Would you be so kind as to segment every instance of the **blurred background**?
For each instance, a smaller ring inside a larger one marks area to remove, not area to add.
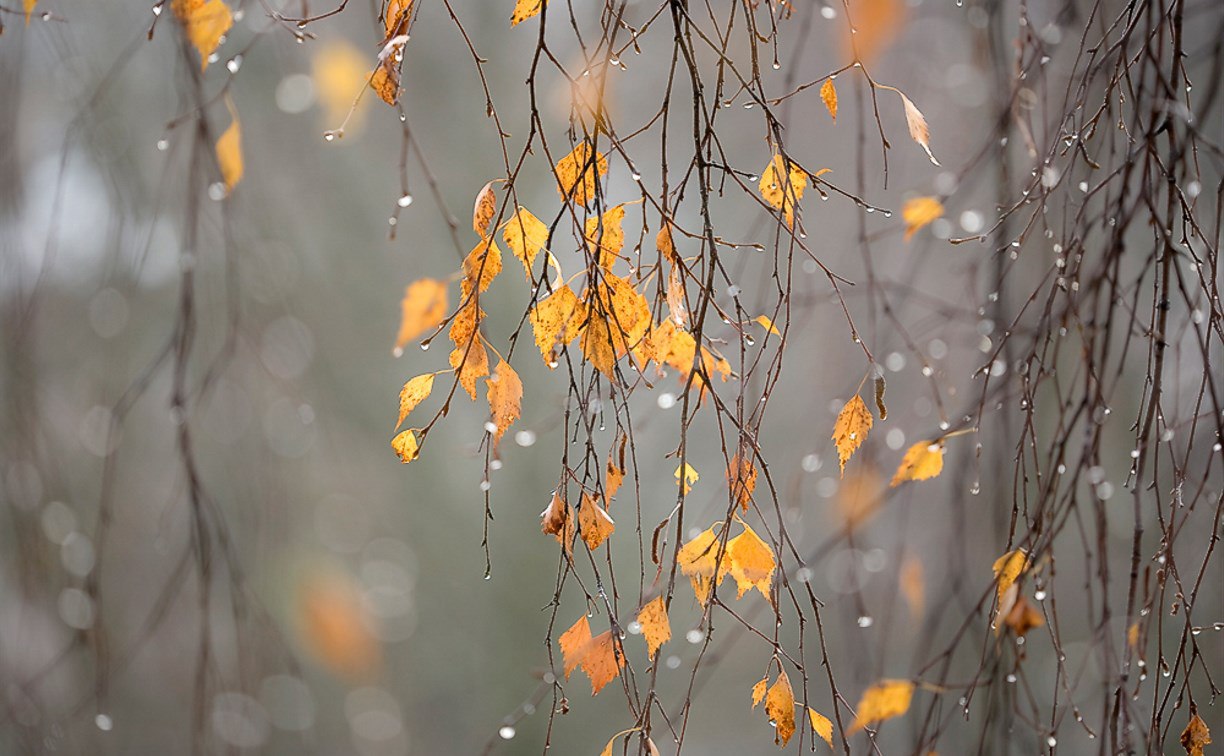
[[[483,88],[489,90],[514,163],[531,126],[527,86],[539,20],[509,28],[510,3],[422,2],[404,56],[402,119],[368,92],[335,140],[384,35],[377,3],[356,3],[305,28],[268,17],[273,4],[236,3],[234,27],[202,74],[160,5],[43,0],[28,27],[10,2],[0,7],[0,528],[0,753],[238,752],[399,754],[542,753],[554,701],[546,643],[560,565],[556,541],[540,533],[539,516],[557,485],[569,386],[524,344],[512,360],[526,386],[522,414],[487,467],[484,404],[458,395],[415,464],[401,466],[388,446],[403,381],[445,366],[444,347],[392,356],[404,287],[418,277],[446,278],[476,241],[465,219],[478,190],[507,172]],[[936,717],[939,752],[1096,753],[1129,623],[1126,603],[1136,499],[1143,526],[1143,578],[1178,554],[1187,586],[1207,575],[1190,621],[1148,592],[1138,658],[1177,670],[1174,678],[1131,672],[1140,725],[1192,689],[1204,720],[1224,734],[1204,673],[1224,670],[1219,558],[1203,559],[1220,526],[1219,408],[1200,389],[1220,363],[1219,300],[1177,305],[1161,415],[1171,460],[1134,492],[1135,421],[1145,401],[1151,279],[1143,280],[1150,231],[1131,228],[1136,253],[1111,268],[1119,289],[1083,305],[1121,320],[1102,340],[1105,392],[1086,400],[1075,332],[1062,346],[1066,380],[1039,394],[1017,370],[1029,342],[1003,350],[1002,336],[1072,325],[1039,319],[1068,238],[1103,246],[1105,201],[1082,162],[1053,175],[1032,155],[1054,145],[1090,4],[1015,3],[872,2],[871,76],[904,91],[926,114],[938,167],[908,137],[900,99],[877,89],[888,163],[862,78],[843,72],[836,124],[813,89],[773,107],[784,120],[787,153],[865,203],[810,189],[800,211],[808,246],[844,283],[845,304],[887,383],[888,413],[841,477],[830,434],[835,415],[871,368],[826,277],[814,260],[775,244],[779,225],[731,181],[712,197],[720,237],[746,246],[722,252],[734,283],[714,293],[724,308],[737,296],[752,317],[779,307],[775,266],[790,270],[785,366],[758,434],[778,492],[777,512],[808,565],[782,564],[821,598],[825,645],[847,705],[879,677],[939,680],[949,691],[918,690],[911,717],[881,726],[883,753],[914,751],[924,715]],[[674,507],[680,383],[672,376],[633,391],[635,475],[612,509],[622,623],[640,605],[639,544]],[[696,679],[684,753],[773,753],[773,730],[749,699],[773,648],[716,613],[713,639]],[[662,189],[658,110],[672,53],[666,13],[621,59],[593,66],[606,81],[605,108],[621,135],[650,126],[613,159],[603,190],[613,203]],[[1037,506],[1014,459],[1065,442],[1074,447],[1075,477],[1040,520],[1057,534],[1027,596],[1060,622],[1002,650],[990,626],[991,564],[1023,535]],[[775,98],[846,64],[843,6],[796,2],[794,16],[757,7],[759,28],[776,19],[778,67],[756,46],[765,92]],[[634,726],[617,683],[595,698],[575,675],[550,732],[551,753],[598,753],[612,733]],[[672,640],[659,652],[658,693],[669,713],[682,703],[708,628],[684,584],[672,605]],[[720,151],[750,190],[772,155],[758,107],[728,84],[719,116]],[[1219,6],[1189,2],[1185,66],[1207,106],[1195,122],[1219,141]],[[698,530],[725,516],[727,489],[712,411],[689,430],[688,457],[702,474],[685,507]],[[551,52],[578,79],[585,65],[568,18],[596,38],[605,5],[577,0],[552,6]],[[981,431],[949,439],[942,477],[881,492],[909,445],[967,426]],[[501,350],[532,299],[511,258],[487,300],[489,341]],[[551,65],[540,67],[540,119],[557,158],[576,95]],[[1183,188],[1218,245],[1220,154],[1205,149]],[[246,174],[229,195],[200,155],[231,121],[239,115]],[[518,201],[549,222],[560,204],[546,158],[537,149],[515,182]],[[683,87],[668,144],[674,189],[691,156],[691,94]],[[906,241],[900,206],[918,194],[943,197],[946,214]],[[833,713],[809,610],[804,639],[812,706]],[[1049,211],[1030,229],[1027,214],[996,225],[1000,211],[1030,186],[1045,186]],[[1015,36],[1044,53],[1029,86],[1010,92]],[[630,207],[626,246],[652,248],[657,218]],[[711,317],[708,331],[739,371],[740,331]],[[586,609],[580,591],[562,592],[553,639]],[[658,2],[616,4],[635,29],[655,16]],[[552,247],[567,273],[581,269],[580,245],[563,238]],[[1176,544],[1161,552],[1162,510],[1179,514]],[[754,623],[772,614],[758,595],[733,605]],[[1186,718],[1184,705],[1157,740],[1171,753]],[[701,228],[692,195],[675,210],[682,226]],[[727,52],[746,62],[754,51],[738,28]],[[783,644],[797,650],[800,630],[792,612],[782,630]],[[483,547],[486,478],[490,486],[489,575]],[[294,3],[278,10],[294,18],[331,9]],[[774,355],[778,344],[758,330],[748,346]],[[1014,98],[1031,118],[999,121]],[[1065,422],[1064,408],[1083,399],[1091,411]],[[1130,335],[1120,300],[1143,315]],[[1195,667],[1179,656],[1194,626]],[[740,389],[735,380],[715,389],[730,402]],[[973,679],[983,686],[971,703],[960,697]],[[1127,147],[1106,148],[1115,169]],[[1022,524],[1009,541],[1016,500]],[[1218,287],[1218,267],[1198,270]]]

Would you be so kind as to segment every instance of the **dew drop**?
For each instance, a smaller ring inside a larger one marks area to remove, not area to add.
[[[243,56],[239,54],[230,59],[226,64],[227,70],[232,74],[236,74],[239,70],[243,61]]]
[[[504,740],[510,740],[514,738],[516,734],[516,729],[512,726],[506,725],[499,728],[498,735]]]
[[[100,713],[95,716],[95,724],[102,732],[108,732],[112,730],[113,726],[113,720],[108,714]],[[155,7],[155,12],[160,12],[160,6]]]
[[[857,625],[861,628],[868,628],[874,624],[874,620],[871,616],[864,615],[857,618]]]
[[[413,203],[414,199],[411,194],[405,194],[397,199],[396,204],[401,208],[407,208]]]
[[[156,144],[156,148],[160,151],[164,151],[167,150],[169,145],[168,140],[164,139],[160,139]]]

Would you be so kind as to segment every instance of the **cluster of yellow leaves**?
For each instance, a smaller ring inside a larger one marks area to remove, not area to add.
[[[845,464],[866,439],[874,421],[870,412],[858,393],[843,406],[835,421],[832,438],[838,452],[841,474],[844,475]]]
[[[318,570],[303,577],[296,586],[295,611],[295,625],[300,644],[311,658],[338,676],[354,681],[368,678],[380,665],[382,657],[381,647],[371,628],[372,620],[364,608],[359,587],[352,578],[341,572],[333,570]]]
[[[648,655],[650,659],[654,659],[659,647],[671,638],[671,629],[663,596],[659,596],[643,606],[639,612],[636,618],[648,647]]]
[[[905,237],[907,241],[920,229],[944,215],[944,208],[938,198],[930,196],[921,196],[909,199],[904,202],[901,211],[902,217],[906,224]]]
[[[681,547],[677,555],[678,565],[685,576],[689,577],[696,597],[700,603],[706,604],[714,587],[730,574],[737,585],[737,598],[741,598],[746,592],[755,588],[772,603],[772,582],[777,563],[773,551],[747,524],[743,524],[743,532],[726,542],[725,549],[721,546],[716,523]]]
[[[802,197],[808,182],[808,176],[806,172],[794,164],[787,161],[777,153],[763,171],[760,179],[759,188],[762,198],[773,207],[783,212],[788,227],[793,229],[795,208]]]
[[[906,481],[919,481],[928,479],[938,476],[942,470],[944,450],[942,442],[921,441],[909,447],[890,483],[890,487],[894,487]]]
[[[536,16],[540,13],[546,3],[546,0],[517,0],[510,19],[510,23],[512,27],[520,23]]]
[[[852,735],[874,722],[882,721],[904,715],[909,710],[915,685],[909,680],[883,680],[865,690],[856,708],[856,716],[846,734]]]
[[[196,49],[201,60],[201,70],[207,69],[209,59],[233,24],[232,14],[228,6],[221,0],[171,0],[171,11],[182,24],[188,39]],[[27,6],[27,19],[34,5],[30,2]]]
[[[587,617],[584,615],[558,638],[563,657],[564,673],[567,679],[574,670],[580,667],[590,680],[592,687],[592,695],[598,694],[603,687],[617,677],[625,663],[623,652],[618,641],[609,630],[597,636],[592,637]]]
[[[1212,743],[1209,729],[1206,723],[1192,707],[1192,716],[1186,727],[1180,735],[1180,743],[1189,756],[1204,756],[1206,746]]]

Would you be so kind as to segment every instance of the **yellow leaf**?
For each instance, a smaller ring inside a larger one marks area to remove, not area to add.
[[[520,206],[515,213],[503,226],[503,239],[512,253],[523,264],[528,282],[532,277],[532,271],[534,260],[540,251],[547,247],[549,236],[548,227],[526,208]]]
[[[576,515],[573,509],[556,493],[553,497],[548,508],[541,514],[541,529],[544,534],[554,535],[557,540],[563,547],[567,555],[572,553],[572,546],[576,530]]]
[[[400,329],[397,336],[395,350],[398,356],[407,343],[428,330],[436,328],[444,321],[448,306],[447,287],[442,281],[426,278],[414,282],[407,287],[402,302],[402,313]]]
[[[201,60],[201,70],[207,69],[209,58],[215,51],[222,39],[232,26],[233,20],[229,7],[221,0],[171,0],[172,12],[184,26],[188,39],[197,50]],[[33,2],[27,7],[32,10]]]
[[[653,660],[660,646],[671,638],[671,629],[663,596],[659,596],[641,608],[637,616],[637,621],[640,626],[648,647],[648,657]]]
[[[555,172],[558,183],[558,191],[563,200],[571,201],[579,205],[587,206],[595,197],[598,177],[607,173],[608,162],[605,156],[592,148],[586,141],[580,143],[566,156],[556,163]]]
[[[496,212],[496,197],[493,190],[493,181],[486,183],[477,196],[474,204],[473,215],[473,227],[477,234],[484,238],[488,237],[488,228]]]
[[[753,685],[752,692],[753,709],[755,709],[764,698],[768,689],[768,677],[766,676]]]
[[[628,281],[610,274],[605,274],[602,281],[590,291],[586,302],[587,324],[582,331],[581,347],[584,355],[591,364],[609,377],[613,376],[616,361],[642,340],[651,324],[649,303],[642,295],[636,292]]]
[[[604,509],[595,503],[594,497],[584,492],[582,502],[578,512],[578,519],[580,530],[580,535],[590,550],[596,550],[615,530],[614,522]]]
[[[890,487],[894,487],[905,481],[919,481],[929,479],[937,476],[942,472],[944,448],[940,442],[921,441],[908,449],[890,483]]]
[[[682,487],[683,494],[690,493],[693,485],[699,480],[699,474],[689,463],[685,463],[675,469],[674,473],[674,477],[678,485]]]
[[[833,747],[832,732],[833,725],[831,721],[826,717],[809,707],[807,710],[811,727],[815,733],[825,741],[831,748]]]
[[[605,500],[610,501],[622,484],[625,475],[624,462],[625,447],[627,442],[627,436],[622,435],[619,447],[619,460],[617,456],[617,451],[615,447],[610,451],[606,466],[606,474],[604,488]]]
[[[579,335],[582,323],[585,318],[585,307],[568,285],[562,285],[531,310],[531,320],[536,343],[546,364],[552,369],[556,367],[556,353],[570,343]]]
[[[384,15],[385,38],[383,44],[396,36],[407,33],[415,0],[388,0]]]
[[[781,334],[772,321],[768,316],[763,315],[756,317],[755,322],[765,328],[770,334],[781,337]]]
[[[733,500],[739,504],[746,513],[749,508],[756,483],[757,471],[752,461],[750,450],[742,454],[738,452],[733,457],[728,468],[728,478]]]
[[[992,570],[997,582],[997,595],[1001,604],[1008,590],[1029,567],[1030,563],[1025,549],[1016,549],[1001,556],[992,564]]]
[[[838,453],[841,472],[844,476],[845,464],[864,441],[873,425],[873,419],[866,405],[857,393],[850,401],[846,403],[836,418],[832,436]]]
[[[913,683],[907,680],[883,680],[864,691],[857,707],[857,714],[846,735],[852,735],[872,723],[897,717],[905,714],[909,709],[914,688]]]
[[[404,464],[406,464],[416,459],[419,454],[419,443],[414,429],[409,429],[400,433],[393,438],[391,444],[393,449]]]
[[[1192,708],[1192,716],[1186,727],[1180,735],[1180,743],[1189,756],[1204,756],[1206,746],[1212,743],[1209,729],[1206,723]]]
[[[520,23],[536,16],[540,13],[547,0],[517,0],[510,19],[510,23],[512,27]]]
[[[759,186],[762,198],[776,209],[782,210],[788,227],[793,228],[794,216],[794,209],[802,197],[808,181],[807,173],[793,164],[788,164],[780,154],[774,156],[762,173]]]
[[[502,268],[502,254],[500,248],[490,239],[485,239],[475,246],[463,262],[463,289],[465,297],[472,292],[472,281],[479,281],[479,292],[484,292],[500,272]]]
[[[719,571],[718,580],[725,574],[730,575],[737,585],[737,598],[741,598],[746,592],[754,588],[772,603],[771,589],[773,576],[776,569],[776,558],[771,548],[745,523],[744,531],[727,542],[726,553]]]
[[[944,209],[938,198],[931,196],[922,196],[906,200],[902,207],[902,216],[906,224],[905,240],[909,240],[918,230],[944,215]]]
[[[381,646],[373,631],[374,620],[365,609],[360,587],[350,576],[337,570],[317,570],[298,581],[295,593],[296,628],[299,641],[311,658],[335,674],[352,682],[370,679],[381,664],[382,656]]]
[[[914,557],[907,557],[900,570],[900,590],[907,603],[911,618],[916,620],[921,618],[924,612],[925,602],[924,570],[921,561]]]
[[[674,265],[678,259],[671,230],[671,223],[665,222],[656,236],[656,247],[663,257]]]
[[[708,600],[715,576],[719,576],[717,556],[720,547],[713,525],[681,547],[677,554],[677,564],[684,575],[690,578],[696,598],[704,605]]]
[[[777,680],[767,693],[765,701],[765,711],[770,720],[775,723],[775,744],[785,747],[795,731],[794,698],[792,689],[785,671],[780,671]]]
[[[587,647],[592,638],[587,616],[583,614],[571,627],[560,636],[559,643],[563,657],[564,674],[567,679],[580,664]]]
[[[244,168],[241,144],[240,122],[235,114],[230,125],[216,142],[215,148],[216,156],[223,180],[228,191],[233,189],[243,176]]]
[[[835,123],[838,109],[838,98],[836,89],[832,77],[825,81],[820,90],[820,95],[823,102]]]
[[[400,393],[400,403],[399,414],[396,429],[402,424],[410,412],[429,396],[432,390],[435,377],[435,373],[427,373],[413,378],[405,383]]]
[[[898,91],[903,101],[908,129],[912,139],[922,147],[934,165],[941,165],[932,153],[929,144],[929,129],[925,118],[921,112],[906,95]]]
[[[520,378],[510,365],[503,360],[499,360],[493,375],[486,380],[487,388],[487,397],[493,422],[496,427],[494,434],[495,442],[500,440],[510,425],[521,416],[521,403],[523,388]]]
[[[449,360],[451,367],[456,369],[460,384],[474,401],[476,397],[478,380],[489,375],[488,354],[481,337],[477,334],[470,343],[470,347],[466,344],[457,345],[450,355]]]
[[[366,85],[369,69],[369,59],[352,45],[341,38],[337,38],[324,44],[312,58],[312,78],[319,102],[323,108],[327,123],[334,126],[348,118],[345,130],[354,130],[360,125],[360,107],[349,118],[349,113],[358,101],[358,97]]]
[[[610,209],[601,215],[586,219],[584,236],[589,250],[602,268],[610,270],[623,247],[624,241],[623,221],[625,214],[625,207],[623,203]]]

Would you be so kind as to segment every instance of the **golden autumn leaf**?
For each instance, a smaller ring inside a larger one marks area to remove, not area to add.
[[[765,699],[765,711],[770,720],[775,724],[775,744],[785,747],[795,732],[794,695],[787,675],[784,670],[780,670],[777,680],[770,688]]]
[[[771,319],[765,315],[761,315],[755,318],[755,322],[762,326],[769,333],[776,336],[781,337],[781,334]]]
[[[492,421],[496,427],[494,434],[495,441],[499,441],[511,424],[521,416],[521,402],[524,388],[517,373],[505,360],[499,360],[493,375],[486,379],[487,395]]]
[[[1128,627],[1127,634],[1127,644],[1133,649],[1138,649],[1140,641],[1140,626],[1138,622],[1134,622]]]
[[[312,659],[344,679],[355,682],[370,678],[382,662],[382,648],[373,630],[374,619],[365,609],[359,584],[343,572],[330,570],[318,570],[300,579],[295,590],[295,626],[300,644]]]
[[[1029,568],[1030,562],[1027,553],[1024,549],[1017,549],[1006,553],[998,558],[992,565],[992,571],[997,582],[997,594],[998,599],[1001,605],[1005,595],[1008,591],[1019,578],[1021,574]]]
[[[823,102],[831,116],[833,121],[836,122],[838,107],[838,97],[835,85],[833,79],[829,77],[820,88],[820,95]]]
[[[619,644],[609,630],[591,639],[583,655],[581,667],[590,680],[592,687],[592,695],[597,695],[604,686],[620,675],[620,668],[624,666],[625,660],[619,649]]]
[[[674,477],[678,485],[682,488],[682,492],[686,494],[690,492],[694,484],[698,481],[700,476],[696,469],[687,463],[684,463],[676,468],[674,472]]]
[[[207,69],[209,58],[215,51],[233,24],[232,14],[228,6],[221,0],[171,0],[171,10],[182,24],[189,40],[196,49],[201,59],[201,70]],[[29,4],[28,9],[32,9],[33,4]]]
[[[588,218],[585,223],[584,236],[590,253],[604,269],[611,269],[623,247],[625,238],[623,227],[626,206],[622,203],[613,207],[601,215]]]
[[[419,454],[419,442],[417,438],[415,429],[409,429],[398,434],[392,439],[391,444],[393,449],[404,464],[406,464],[416,459]]]
[[[606,375],[612,378],[616,361],[642,340],[651,324],[650,308],[646,298],[637,292],[628,281],[611,274],[604,274],[601,281],[588,292],[585,304],[587,324],[582,330],[581,347],[584,355],[591,364]]]
[[[519,206],[512,217],[504,224],[502,233],[503,239],[514,256],[522,262],[528,282],[531,280],[534,261],[539,252],[547,247],[549,239],[548,227],[526,208]]]
[[[708,600],[714,579],[719,572],[717,559],[720,546],[713,525],[682,546],[677,552],[677,564],[683,574],[690,578],[697,600],[704,605]]]
[[[782,210],[789,228],[793,228],[794,210],[803,194],[808,182],[807,173],[795,165],[787,162],[781,155],[777,153],[763,171],[760,179],[759,188],[762,198],[776,209]]]
[[[466,302],[453,317],[449,331],[449,339],[458,347],[466,347],[467,343],[476,335],[481,321],[486,314],[478,305],[475,297],[469,297],[465,291]]]
[[[882,721],[904,715],[909,709],[915,685],[909,680],[883,680],[865,690],[857,707],[857,714],[846,735],[852,735],[872,723]]]
[[[510,23],[513,28],[520,23],[538,15],[544,7],[546,0],[517,0],[510,19]]]
[[[765,697],[769,686],[767,675],[753,685],[752,692],[753,709],[755,709]]]
[[[556,353],[578,337],[585,317],[585,306],[568,285],[562,285],[531,310],[530,317],[536,344],[546,365],[551,369],[556,368]]]
[[[723,576],[728,575],[737,583],[737,599],[742,597],[746,592],[754,588],[772,603],[771,589],[773,576],[777,565],[774,551],[745,523],[743,532],[728,541],[726,545],[726,551],[716,580],[720,583]]]
[[[678,258],[671,229],[671,223],[665,221],[662,227],[656,236],[656,247],[664,259],[674,264],[677,262]]]
[[[586,141],[580,143],[567,155],[560,160],[555,167],[555,173],[558,183],[558,191],[563,200],[571,201],[579,205],[586,206],[595,198],[598,178],[608,172],[608,162],[605,156],[592,148]]]
[[[555,493],[548,507],[541,514],[541,529],[544,534],[554,535],[556,539],[563,547],[567,555],[572,554],[572,546],[576,532],[577,517],[573,507],[569,506],[561,497],[559,493]]]
[[[395,55],[388,55],[371,74],[369,86],[386,104],[394,106],[398,101],[400,93],[400,84],[401,70],[394,60]]]
[[[396,341],[395,350],[396,355],[402,354],[403,347],[410,341],[428,330],[436,328],[444,321],[448,306],[447,286],[444,282],[433,279],[426,278],[415,281],[407,287],[401,305],[402,313],[400,326]]]
[[[922,617],[925,607],[925,588],[923,564],[916,558],[911,556],[906,558],[902,565],[899,576],[900,590],[907,603],[911,618],[918,619]]]
[[[463,262],[463,290],[465,297],[472,292],[472,282],[478,282],[480,292],[484,292],[500,272],[502,268],[502,254],[500,249],[492,239],[484,239],[472,249]]]
[[[809,707],[807,710],[811,729],[820,737],[832,748],[833,744],[832,734],[833,732],[833,724],[828,718]]]
[[[385,36],[383,44],[395,37],[407,33],[410,24],[414,4],[414,0],[388,0],[384,13],[384,22]]]
[[[396,428],[402,425],[407,416],[423,401],[429,396],[432,390],[435,377],[435,373],[427,373],[413,378],[406,382],[401,390],[399,400],[399,413]]]
[[[591,551],[598,548],[615,530],[614,522],[605,510],[596,503],[594,497],[584,492],[578,512],[578,520],[581,537]]]
[[[1211,738],[1209,729],[1205,721],[1192,709],[1192,716],[1186,727],[1180,735],[1180,743],[1189,756],[1205,756],[1205,747],[1213,742]]]
[[[854,59],[857,49],[857,59],[868,65],[888,48],[900,32],[905,20],[905,3],[901,0],[851,0],[848,5],[850,17],[854,30],[853,34],[843,24],[842,43],[842,57],[847,60]]]
[[[647,644],[649,658],[653,660],[660,646],[671,638],[671,629],[663,596],[659,596],[642,607],[637,616],[637,620]]]
[[[477,381],[489,375],[489,367],[488,354],[482,338],[478,334],[467,344],[458,345],[450,354],[449,361],[451,367],[456,369],[460,384],[469,395],[471,399],[475,400],[477,395]]]
[[[325,43],[312,57],[312,80],[327,123],[334,125],[348,119],[345,125],[346,131],[354,130],[360,125],[362,109],[356,104],[369,76],[369,58],[341,37]],[[355,108],[353,115],[349,117],[349,111]]]
[[[239,120],[236,113],[232,113],[233,117],[231,124],[218,139],[215,146],[215,151],[222,178],[228,192],[243,178],[244,167],[241,143],[241,129]]]
[[[890,487],[894,487],[905,481],[919,481],[928,479],[938,476],[942,470],[943,464],[944,447],[941,442],[920,441],[908,449],[890,483]]]
[[[929,129],[925,118],[921,112],[909,98],[898,90],[897,92],[902,99],[908,128],[911,138],[923,148],[932,163],[936,166],[940,165],[930,149],[929,138]]]
[[[560,636],[559,643],[563,658],[564,674],[567,679],[580,664],[587,647],[592,638],[587,615],[582,615],[573,625]]]
[[[907,241],[920,229],[944,215],[944,208],[938,198],[931,196],[922,196],[909,199],[904,202],[901,213],[906,225],[905,237]]]
[[[1020,596],[1015,602],[1005,617],[1004,622],[1013,632],[1018,637],[1023,637],[1029,630],[1040,627],[1045,624],[1044,616],[1024,596]]]
[[[728,468],[728,480],[732,495],[732,499],[742,507],[743,511],[747,512],[752,500],[752,495],[755,489],[757,474],[756,468],[752,461],[750,452],[742,454],[738,452],[733,457]]]
[[[845,404],[835,420],[832,438],[838,453],[841,473],[844,475],[845,464],[866,439],[874,421],[870,412],[860,396],[857,394]]]
[[[474,231],[484,239],[488,237],[488,230],[496,211],[496,197],[493,190],[494,181],[490,181],[484,185],[475,199],[472,219]]]
[[[616,445],[610,451],[606,466],[606,473],[604,487],[604,495],[606,500],[610,501],[622,484],[625,476],[624,458],[627,436],[622,435],[618,455]]]

